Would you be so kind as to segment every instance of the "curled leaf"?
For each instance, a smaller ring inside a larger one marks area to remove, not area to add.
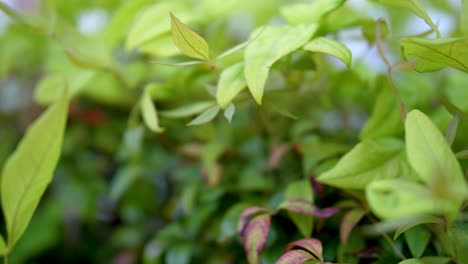
[[[341,60],[348,68],[351,66],[352,59],[352,55],[350,50],[343,44],[337,41],[327,38],[323,37],[319,37],[314,39],[306,44],[303,48],[308,51],[315,52],[319,52],[329,54],[334,56]]]

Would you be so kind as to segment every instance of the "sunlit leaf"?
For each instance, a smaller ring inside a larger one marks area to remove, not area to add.
[[[46,105],[50,104],[55,101],[60,94],[60,87],[63,87],[63,85],[67,85],[69,91],[70,97],[74,97],[75,95],[79,94],[81,90],[91,79],[94,74],[95,73],[91,71],[83,70],[69,77],[60,74],[54,75],[50,75],[43,78],[39,83],[35,91],[34,96],[36,101],[41,104]]]
[[[175,44],[181,51],[181,52],[190,57],[197,58],[208,61],[210,60],[209,49],[208,43],[199,35],[195,32],[191,30],[188,26],[183,23],[175,16],[171,12],[171,28],[173,39]]]
[[[235,112],[235,108],[234,103],[233,105],[232,103],[228,105],[224,111],[224,115],[228,122],[231,123],[232,118]]]
[[[319,52],[335,56],[343,62],[347,67],[351,66],[352,59],[352,55],[350,50],[343,44],[337,41],[328,38],[322,37],[318,37],[320,38],[315,38],[311,41],[306,44],[303,48],[306,50],[313,52]]]
[[[281,256],[276,262],[276,264],[293,264],[312,263],[322,263],[318,259],[308,252],[304,250],[300,249],[295,249],[297,250],[292,250],[288,251]],[[315,260],[316,260],[316,262],[308,262]]]
[[[270,227],[271,218],[269,214],[260,214],[249,221],[246,227],[244,232],[243,237],[244,248],[247,255],[248,260],[250,264],[259,264],[259,257],[265,245],[268,235]]]
[[[140,104],[140,108],[143,119],[147,127],[152,131],[156,133],[160,133],[164,131],[164,130],[159,124],[158,114],[155,106],[154,105],[150,95],[149,89],[145,88],[142,95]]]
[[[198,125],[203,124],[209,122],[214,119],[217,115],[219,113],[220,109],[218,105],[215,105],[207,109],[189,123],[188,126]]]
[[[7,247],[4,239],[3,236],[0,235],[0,256],[2,256],[6,254],[8,250],[8,248]]]
[[[443,198],[447,198],[453,200],[453,206],[460,207],[466,190],[466,183],[460,165],[441,132],[437,128],[428,117],[418,110],[413,110],[408,114],[405,122],[406,138],[406,150],[408,159],[413,168],[418,174],[419,178],[429,186],[436,196]],[[458,210],[457,208],[453,211],[454,215]]]
[[[232,101],[247,85],[244,75],[244,63],[239,63],[226,68],[221,74],[218,83],[216,97],[217,101],[221,108],[227,107]]]
[[[265,28],[263,33],[253,42],[246,48],[244,56],[245,67],[244,68],[244,72],[248,87],[254,98],[257,103],[261,105],[266,82],[270,68],[277,60],[302,46],[310,39],[317,29],[317,25],[313,24],[311,25],[301,25],[293,27],[289,26],[275,27],[270,26]],[[254,32],[252,36],[256,35]]]
[[[1,190],[2,206],[5,217],[8,236],[8,247],[10,251],[24,232],[45,190],[52,179],[54,171],[60,155],[68,110],[69,98],[67,92],[62,92],[62,94],[55,103],[51,106],[31,125],[15,151],[10,157],[5,164],[2,172],[1,183]]]
[[[215,104],[213,101],[200,101],[202,102],[198,102],[186,105],[181,106],[181,107],[169,110],[159,111],[162,116],[173,118],[180,118],[189,117],[201,113]]]
[[[422,226],[417,226],[404,232],[404,236],[413,257],[421,257],[423,253],[429,242],[431,235],[430,231],[426,229]]]
[[[317,239],[313,238],[305,238],[299,240],[288,243],[286,247],[286,251],[290,250],[297,247],[301,248],[308,251],[311,254],[318,259],[323,262],[323,249],[321,241]]]
[[[419,17],[423,19],[426,23],[428,25],[432,28],[433,31],[437,33],[437,35],[440,35],[439,31],[437,27],[432,20],[424,8],[420,3],[418,0],[376,0],[379,2],[386,5],[395,7],[400,8],[405,8],[409,10]]]
[[[356,225],[364,216],[366,212],[363,209],[357,208],[349,211],[344,215],[341,221],[340,226],[340,239],[341,243],[346,244],[349,236],[351,232]]]
[[[408,170],[404,160],[404,152],[403,145],[400,141],[392,139],[382,139],[380,140],[365,140],[360,143],[344,156],[340,160],[332,169],[321,174],[317,179],[320,182],[337,187],[350,189],[363,189],[371,182],[377,179],[394,178],[400,176]]]
[[[462,5],[460,17],[460,23],[461,31],[463,32],[465,36],[468,36],[468,1],[466,0],[462,0]]]
[[[413,69],[419,72],[427,72],[439,70],[445,67],[449,66],[463,71],[468,72],[468,54],[466,51],[468,47],[468,38],[463,38],[432,39],[418,38],[406,38],[401,40],[402,53],[405,59],[414,63]]]
[[[126,48],[131,49],[138,48],[157,40],[158,38],[171,31],[170,19],[167,15],[171,12],[176,12],[181,19],[183,19],[187,24],[193,20],[193,15],[186,11],[186,7],[185,4],[179,1],[173,1],[158,3],[143,8],[136,18],[128,33],[126,40]]]
[[[442,199],[434,196],[431,190],[422,185],[408,180],[398,179],[385,179],[373,181],[366,189],[366,196],[370,207],[376,215],[383,219],[390,219],[410,216],[414,216],[428,214],[447,213],[451,213],[458,210],[459,205],[447,199]]]
[[[309,3],[297,3],[284,6],[280,10],[281,14],[289,23],[294,25],[303,24],[307,24],[320,22],[321,19],[329,13],[341,6],[346,0],[316,0]]]

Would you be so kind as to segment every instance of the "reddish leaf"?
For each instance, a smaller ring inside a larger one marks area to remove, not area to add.
[[[290,199],[283,202],[279,205],[278,209],[283,209],[300,214],[313,216],[315,211],[314,207],[311,202],[303,199],[296,198],[294,199]]]
[[[323,249],[320,240],[312,238],[305,238],[289,243],[286,248],[286,252],[296,247],[299,247],[304,249],[317,258],[322,262],[323,262],[323,258],[322,253]]]
[[[237,230],[239,236],[243,237],[248,223],[251,217],[255,215],[261,213],[265,213],[269,211],[266,208],[257,206],[254,206],[246,208],[241,214],[240,217],[238,224],[238,228]]]
[[[357,223],[362,219],[365,214],[365,211],[361,209],[354,209],[347,212],[342,219],[340,225],[340,237],[341,243],[346,244],[346,243],[351,232]]]
[[[256,216],[248,223],[244,233],[243,240],[244,248],[248,258],[250,264],[259,264],[259,256],[266,243],[270,226],[271,219],[269,214],[261,214]]]
[[[289,151],[290,147],[288,144],[281,144],[279,145],[275,145],[270,152],[268,164],[269,169],[273,169],[277,168],[278,165],[286,153]]]
[[[289,251],[284,254],[277,260],[276,264],[301,264],[307,261],[312,260],[319,260],[306,251],[298,249],[299,250],[293,250]]]
[[[314,206],[314,213],[313,215],[318,218],[325,219],[330,217],[334,215],[339,212],[340,209],[336,207],[332,207],[324,208],[321,209]]]

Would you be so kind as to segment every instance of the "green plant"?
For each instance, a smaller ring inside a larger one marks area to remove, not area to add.
[[[119,4],[114,1],[100,1],[100,7],[112,11],[112,19],[99,33],[88,35],[78,32],[72,20],[90,3],[68,4],[45,0],[35,14],[24,14],[0,2],[0,8],[18,23],[9,26],[0,54],[0,72],[5,80],[28,79],[41,75],[34,93],[35,102],[51,107],[31,128],[4,166],[2,174],[2,204],[9,243],[3,243],[1,252],[17,263],[32,258],[39,243],[30,242],[29,250],[19,241],[50,180],[58,158],[70,99],[69,124],[64,139],[62,160],[58,165],[58,175],[64,177],[46,197],[46,203],[52,204],[47,221],[59,218],[60,213],[74,216],[84,234],[89,227],[89,243],[105,247],[101,254],[81,254],[82,262],[108,262],[109,258],[130,257],[129,263],[243,263],[360,263],[369,259],[375,263],[467,263],[465,209],[467,197],[466,172],[467,132],[468,3],[462,0],[459,10],[442,1],[392,0],[367,1],[361,6],[385,11],[389,19],[375,18],[346,0],[282,1],[173,1],[134,0]],[[350,29],[359,29],[369,50],[376,49],[371,62],[357,58],[344,35]],[[459,22],[452,31],[442,32],[426,10],[426,6],[449,14]],[[426,23],[427,31],[408,33],[409,22],[415,17]],[[20,217],[13,213],[22,203],[18,193],[31,200]],[[19,186],[28,186],[33,179],[40,187],[35,191],[15,192]],[[33,55],[22,62],[14,59],[28,50]],[[43,238],[57,248],[59,235]],[[101,236],[94,234],[115,222],[116,226]],[[44,168],[44,173],[29,166],[31,157],[33,161]],[[73,254],[64,254],[60,262],[70,262]],[[59,231],[62,224],[55,222],[51,230]],[[20,253],[15,257],[13,248],[17,242]],[[100,244],[106,237],[112,241],[111,245]],[[46,135],[55,143],[47,144]],[[95,205],[101,200],[106,206]],[[217,117],[222,113],[226,120]]]

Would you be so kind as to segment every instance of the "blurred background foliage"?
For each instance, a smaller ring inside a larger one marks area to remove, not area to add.
[[[79,94],[72,102],[62,155],[55,176],[28,229],[11,256],[10,263],[166,263],[173,264],[196,263],[246,263],[246,257],[237,233],[237,222],[242,209],[252,205],[275,207],[282,201],[286,185],[302,180],[313,187],[315,204],[320,207],[330,207],[341,201],[362,202],[360,194],[341,191],[315,183],[314,177],[333,166],[341,155],[351,149],[364,133],[404,135],[399,110],[385,78],[386,67],[379,59],[374,44],[373,21],[383,16],[390,31],[385,40],[386,55],[394,62],[401,60],[398,43],[401,36],[423,34],[429,28],[410,12],[394,8],[385,8],[372,1],[350,0],[323,19],[321,32],[345,43],[353,52],[353,66],[349,70],[332,57],[297,52],[282,59],[272,67],[263,106],[257,106],[246,92],[235,100],[236,109],[231,123],[220,116],[212,122],[199,126],[185,126],[191,118],[172,119],[161,114],[160,124],[166,129],[161,135],[153,133],[140,124],[135,106],[144,87],[151,83],[151,94],[160,113],[197,102],[213,100],[214,89],[221,70],[238,59],[238,53],[231,56],[212,69],[206,65],[175,67],[159,64],[186,61],[174,45],[168,30],[155,35],[159,27],[169,29],[168,11],[147,15],[152,5],[166,3],[168,8],[208,41],[213,54],[218,54],[248,39],[250,32],[261,25],[286,23],[279,8],[297,1],[276,0],[238,1],[189,0],[171,1],[129,0],[3,1],[30,20],[21,25],[0,12],[0,165],[8,157],[28,125],[54,97],[54,86],[67,81],[70,90]],[[433,73],[395,72],[394,81],[409,109],[418,108],[429,114],[440,129],[446,129],[452,117],[443,105],[445,100],[468,112],[467,75],[452,68]],[[353,248],[348,248],[339,242],[338,227],[343,211],[326,220],[314,219],[313,236],[323,241],[325,260],[358,263],[397,263],[398,259],[383,238],[361,236],[352,232]],[[264,263],[274,263],[282,253],[286,244],[303,236],[285,213],[274,216],[266,247],[262,256]],[[445,37],[460,35],[460,1],[428,0],[423,3]],[[366,132],[360,132],[380,99],[385,122],[376,124]],[[466,120],[460,123],[453,150],[462,150],[468,147],[468,124]],[[394,241],[397,247],[406,252],[403,239]],[[139,23],[145,32],[132,33],[132,28]],[[435,243],[428,252],[440,252]],[[150,36],[131,39],[132,34]],[[55,29],[52,34],[47,30],[51,24]],[[152,18],[142,22],[145,15]]]

